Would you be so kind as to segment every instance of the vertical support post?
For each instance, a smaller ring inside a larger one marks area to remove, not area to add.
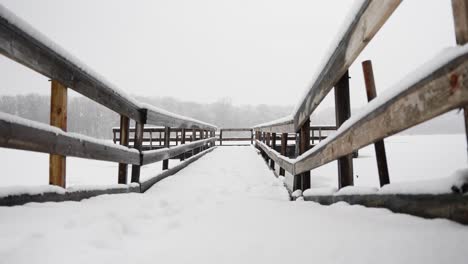
[[[129,124],[130,122],[128,117],[121,115],[120,118],[120,145],[124,146],[128,146],[129,140]],[[121,184],[127,184],[128,166],[127,164],[123,163],[119,163],[118,172],[118,183]]]
[[[163,133],[159,132],[159,144],[161,147],[162,143],[162,134]]]
[[[251,145],[253,145],[254,134],[253,129],[250,130],[251,134]]]
[[[314,139],[315,133],[313,132],[315,132],[313,128],[311,126],[310,130],[311,134],[311,146],[314,146],[314,142],[315,144]]]
[[[191,137],[191,142],[194,142],[196,139],[196,131],[193,127]],[[192,156],[195,155],[195,149],[192,149]]]
[[[284,156],[286,156],[287,148],[287,141],[288,133],[282,133],[281,136],[281,147],[280,154]],[[279,175],[282,176],[286,175],[285,174],[285,169],[280,167],[279,171]]]
[[[170,127],[165,127],[164,134],[164,146],[165,148],[169,148],[170,146]],[[162,170],[167,170],[169,165],[169,159],[165,159],[167,160],[163,160]]]
[[[140,155],[142,155],[141,153],[143,142],[144,123],[138,122],[137,121],[135,126],[134,141],[134,148],[138,150],[140,153]],[[132,165],[132,171],[131,182],[134,182],[139,183],[140,179],[140,172],[141,166],[139,165]]]
[[[181,133],[181,145],[185,144],[186,135],[186,131],[185,128],[182,128]],[[180,160],[182,161],[185,160],[185,153],[186,152],[182,153]]]
[[[376,156],[380,185],[381,187],[385,185],[390,183],[388,168],[385,147],[384,141],[383,139],[374,143],[374,145]],[[367,98],[369,102],[377,96],[376,91],[375,81],[373,71],[372,62],[369,60],[362,62],[362,66],[363,70],[366,89]]]
[[[179,132],[177,131],[175,131],[176,135],[176,140],[175,145],[177,146],[178,145],[179,137]]]
[[[452,0],[452,9],[454,20],[455,33],[456,37],[456,41],[457,45],[465,45],[468,41],[468,0]],[[465,131],[467,145],[468,143],[468,106],[463,106],[464,111]],[[468,151],[468,145],[467,148]]]
[[[271,146],[273,150],[276,150],[276,133],[272,133],[272,137],[271,138],[272,142],[272,146]],[[273,159],[270,159],[270,168],[273,170],[275,170],[275,163]]]
[[[310,119],[307,119],[304,123],[300,129],[299,134],[299,149],[298,147],[299,152],[298,154],[300,155],[306,152],[310,147]],[[308,171],[298,175],[294,175],[294,180],[293,187],[294,185],[294,190],[300,189],[303,191],[310,188],[310,171]]]
[[[219,139],[220,145],[221,147],[222,143],[222,139],[223,129],[220,129]]]
[[[349,73],[347,70],[344,75],[340,79],[336,85],[334,89],[335,93],[335,104],[336,124],[338,128],[340,126],[350,117],[351,113],[349,89]],[[353,154],[349,154],[338,159],[338,178],[339,188],[350,186],[354,185],[353,172]]]
[[[116,130],[113,129],[113,143],[116,144]]]
[[[149,133],[150,139],[149,137],[150,141],[150,150],[154,149],[153,148],[153,145],[152,141],[153,139],[152,135],[152,131],[149,131]]]
[[[67,88],[57,81],[52,79],[51,84],[51,92],[50,125],[57,127],[63,130],[63,131],[67,131]],[[66,157],[61,155],[50,154],[49,159],[49,184],[59,186],[65,188],[66,186]]]

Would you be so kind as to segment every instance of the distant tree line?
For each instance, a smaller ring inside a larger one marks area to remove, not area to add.
[[[254,106],[250,105],[233,105],[230,99],[224,98],[212,103],[207,104],[181,101],[170,97],[140,97],[135,97],[140,101],[145,102],[174,113],[190,117],[222,127],[250,127],[256,124],[273,120],[287,115],[292,111],[292,106],[276,106],[263,104]],[[112,127],[119,126],[119,115],[87,98],[80,96],[76,96],[68,98],[68,131],[74,132],[100,138],[112,138]],[[45,123],[49,123],[50,101],[50,96],[35,94],[27,94],[29,95],[0,96],[0,111],[22,117],[28,119]]]
[[[293,106],[257,105],[234,105],[229,98],[224,98],[212,103],[207,104],[183,101],[169,97],[136,97],[139,101],[148,103],[174,113],[190,117],[222,127],[249,127],[283,117],[290,114]],[[119,126],[119,115],[87,98],[80,96],[69,97],[68,104],[68,131],[74,132],[99,138],[112,138],[112,127]],[[49,124],[50,96],[35,94],[27,94],[29,95],[0,96],[0,111],[19,116],[28,119]],[[453,111],[428,122],[422,124],[403,132],[403,134],[443,134],[464,133],[463,115]],[[333,125],[335,121],[334,109],[330,107],[322,110],[311,118],[311,125]],[[354,114],[358,109],[351,109]]]

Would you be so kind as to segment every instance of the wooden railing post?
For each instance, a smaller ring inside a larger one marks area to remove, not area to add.
[[[284,156],[286,156],[287,148],[287,143],[288,133],[282,133],[281,136],[281,147],[280,154]],[[280,167],[279,172],[280,177],[285,175],[285,171],[284,168]]]
[[[383,139],[374,143],[374,145],[376,156],[380,185],[381,187],[385,185],[390,183],[386,154],[384,141]],[[376,90],[374,76],[373,72],[372,63],[369,59],[366,61],[362,62],[367,97],[369,102],[376,97]]]
[[[186,131],[185,128],[182,128],[181,133],[181,145],[185,144],[186,135]],[[185,151],[181,156],[180,160],[182,161],[185,160]]]
[[[179,132],[177,131],[175,131],[176,135],[176,139],[175,143],[176,147],[178,145],[179,137]]]
[[[196,131],[193,127],[191,135],[191,142],[192,142],[196,141]],[[194,156],[196,152],[196,150],[194,149],[192,149],[192,156]]]
[[[351,115],[350,107],[349,84],[349,73],[347,70],[344,75],[340,79],[336,85],[334,90],[335,92],[335,105],[336,123],[337,127],[341,126]],[[339,188],[347,186],[351,186],[354,184],[353,173],[353,156],[354,155],[350,154],[345,156],[338,159],[338,178]]]
[[[251,145],[253,145],[254,133],[253,129],[250,130],[251,134]]]
[[[222,143],[222,138],[223,130],[221,129],[220,128],[219,139],[220,144],[219,144],[221,147]]]
[[[165,127],[164,134],[164,146],[165,148],[169,148],[170,146],[170,127]],[[163,160],[162,170],[167,170],[169,165],[169,159],[165,159],[167,160]]]
[[[143,142],[144,123],[140,122],[136,122],[135,128],[134,139],[134,148],[136,149],[141,153]],[[141,166],[139,165],[132,165],[132,171],[131,182],[134,182],[139,183],[140,179],[140,172]]]
[[[452,9],[454,20],[455,33],[456,37],[456,41],[457,45],[465,45],[468,41],[468,0],[452,0]],[[468,145],[468,105],[463,107],[464,112],[465,132],[466,140]],[[468,146],[467,149],[468,151]]]
[[[307,119],[302,126],[299,132],[299,140],[298,155],[300,155],[306,152],[310,147],[310,119]],[[295,190],[299,189],[303,191],[310,188],[310,171],[309,171],[296,175],[294,175],[294,180],[293,184],[294,190]]]
[[[272,139],[272,144],[271,146],[273,150],[276,150],[276,133],[272,133],[271,141]],[[275,170],[275,163],[273,159],[270,159],[270,168],[274,170]]]
[[[128,146],[129,138],[129,118],[121,114],[120,119],[120,145],[124,146]],[[118,183],[121,184],[127,184],[128,166],[127,164],[123,163],[119,163],[118,172]]]
[[[52,79],[51,84],[51,96],[50,125],[57,127],[63,130],[63,131],[67,131],[67,88],[57,81]],[[64,188],[66,187],[66,157],[60,155],[50,154],[49,159],[49,184],[54,185],[60,186]]]
[[[150,150],[154,149],[153,148],[153,136],[152,131],[149,131],[149,135],[150,145]]]

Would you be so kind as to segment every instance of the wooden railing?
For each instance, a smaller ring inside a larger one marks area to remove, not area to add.
[[[236,144],[240,144],[238,142],[250,141],[251,144],[253,144],[253,129],[251,128],[220,128],[218,137],[219,145],[223,145],[223,141],[233,142],[233,140]],[[240,133],[249,133],[251,134],[247,137],[237,136],[228,136],[227,137],[225,133],[223,135],[223,132],[233,133],[237,134]]]
[[[37,31],[0,5],[0,53],[13,60],[51,79],[51,103],[50,126],[0,112],[0,147],[50,153],[50,170],[49,181],[51,185],[66,187],[66,157],[70,156],[90,159],[119,162],[118,184],[128,184],[127,165],[132,164],[132,171],[131,182],[140,183],[140,166],[163,160],[163,169],[167,169],[170,158],[205,149],[214,146],[216,126],[187,117],[177,115],[150,105],[141,103],[122,92],[81,63]],[[106,141],[67,132],[67,87],[120,114],[120,132],[119,145]],[[181,145],[172,148],[169,143],[169,137],[165,136],[163,148],[156,150],[144,151],[143,147],[146,140],[143,136],[144,126],[148,124],[162,126],[166,135],[173,131],[182,132]],[[201,133],[200,140],[186,144],[185,131]],[[128,148],[129,135],[132,130],[134,135],[132,139],[133,148]],[[130,120],[134,120],[137,127],[130,131],[129,126]]]
[[[280,166],[280,174],[284,175],[284,169],[294,176],[293,190],[310,188],[310,170],[338,159],[338,176],[339,188],[353,184],[353,166],[352,153],[367,145],[375,143],[380,181],[381,186],[389,182],[383,139],[457,108],[465,108],[465,121],[467,117],[466,107],[468,103],[468,47],[456,47],[446,51],[429,63],[424,68],[410,76],[385,96],[375,98],[375,85],[370,60],[363,63],[364,74],[369,103],[355,117],[350,114],[349,81],[348,69],[401,2],[397,0],[377,1],[368,0],[363,2],[332,52],[316,77],[311,87],[290,117],[255,126],[256,144],[266,158]],[[312,148],[310,144],[310,116],[334,86],[335,94],[335,106],[338,131]],[[452,0],[457,40],[457,44],[464,45],[468,40],[468,0]],[[298,141],[295,146],[297,150],[297,158],[287,158],[286,151],[287,140],[282,140],[279,152],[267,142],[271,135],[277,133],[284,137],[291,133],[297,134]]]

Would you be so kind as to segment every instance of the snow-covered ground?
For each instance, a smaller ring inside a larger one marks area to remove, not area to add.
[[[41,204],[33,203],[22,206],[0,208],[0,263],[114,263],[304,263],[308,262],[327,263],[441,263],[465,263],[465,252],[468,241],[468,228],[446,220],[428,220],[401,214],[394,214],[384,209],[372,209],[340,203],[330,206],[324,206],[311,202],[290,202],[281,181],[276,179],[252,147],[219,147],[174,176],[161,181],[145,194],[104,195],[79,202],[45,203]]]

